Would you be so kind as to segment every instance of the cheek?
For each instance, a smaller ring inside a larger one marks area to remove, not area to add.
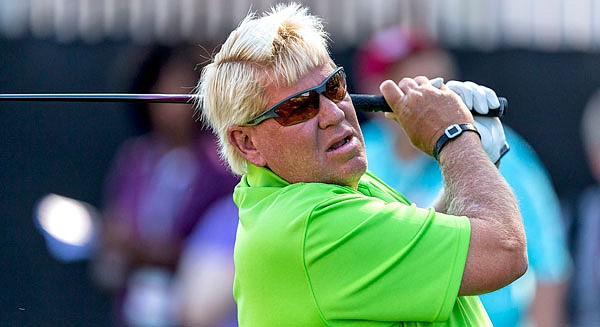
[[[279,141],[280,145],[274,155],[282,157],[283,160],[291,162],[293,164],[307,163],[314,162],[316,159],[315,155],[316,149],[315,137],[307,137],[303,134],[292,134],[287,136],[287,139]]]
[[[290,166],[315,160],[316,139],[313,135],[309,135],[305,132],[301,130],[295,131],[284,131],[286,132],[273,131],[268,134],[261,135],[260,140],[262,141],[256,145],[266,158],[268,165],[273,168],[278,167],[286,168]]]
[[[302,142],[300,138],[295,138],[289,142],[274,142],[268,153],[267,166],[278,175],[289,182],[293,183],[300,182],[315,181],[315,172],[319,171],[318,166],[318,159],[313,151],[314,147]]]

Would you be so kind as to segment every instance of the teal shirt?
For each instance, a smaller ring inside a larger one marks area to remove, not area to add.
[[[391,126],[377,119],[373,119],[361,125],[366,147],[369,170],[374,173],[387,184],[407,197],[412,202],[423,208],[431,205],[438,196],[443,186],[442,173],[437,161],[430,156],[419,151],[415,156],[409,159],[402,158],[395,153],[394,144],[396,138],[394,129],[401,128],[399,125]]]
[[[467,218],[436,213],[433,209],[421,209],[411,204],[401,195],[369,173],[363,176],[357,190],[337,185],[318,183],[288,183],[266,168],[250,166],[248,174],[244,176],[234,191],[234,200],[239,208],[240,221],[236,237],[234,294],[238,307],[238,319],[241,326],[490,326],[490,321],[478,297],[457,297],[464,268],[470,239],[470,225]]]

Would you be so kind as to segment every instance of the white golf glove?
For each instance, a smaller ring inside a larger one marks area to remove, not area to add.
[[[487,114],[490,108],[500,108],[500,103],[497,96],[493,90],[484,86],[471,82],[461,82],[452,80],[445,83],[449,88],[460,96],[467,107],[470,110],[483,115]],[[482,144],[484,149],[493,163],[497,163],[509,149],[502,124],[499,118],[495,117],[487,117],[478,115],[474,115],[475,125],[481,136]]]
[[[495,117],[474,116],[475,126],[480,134],[483,147],[486,152],[493,163],[497,163],[509,150],[509,146],[506,140],[504,130],[499,118]]]
[[[500,108],[500,103],[497,96],[493,90],[469,81],[463,82],[451,80],[446,83],[446,86],[461,97],[467,108],[480,114],[484,115],[488,113],[490,108]]]

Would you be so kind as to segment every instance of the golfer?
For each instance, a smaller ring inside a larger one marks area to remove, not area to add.
[[[233,194],[239,210],[239,222],[234,256],[236,270],[234,290],[240,326],[491,326],[490,321],[477,295],[501,288],[521,276],[527,269],[526,243],[519,210],[514,195],[495,165],[505,151],[504,133],[498,118],[474,118],[470,110],[481,113],[499,102],[493,91],[472,83],[464,84],[460,96],[444,84],[435,88],[425,76],[382,82],[379,89],[394,112],[386,114],[403,127],[415,147],[438,160],[444,176],[444,190],[437,202],[426,208],[419,208],[368,171],[364,142],[356,113],[348,93],[344,69],[332,60],[323,21],[298,4],[276,5],[264,15],[249,14],[229,36],[211,62],[204,68],[197,92],[204,97],[202,114],[219,138],[221,152],[233,172],[242,176]]]

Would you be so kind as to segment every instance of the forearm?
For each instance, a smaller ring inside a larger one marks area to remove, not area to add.
[[[434,200],[431,205],[436,211],[437,212],[447,213],[446,198],[444,188],[442,188],[439,193]],[[499,168],[500,161],[496,163],[496,167]]]
[[[501,219],[503,224],[508,223],[507,229],[521,225],[519,210],[512,190],[481,148],[477,135],[469,131],[456,140],[450,142],[439,156],[444,182],[444,192],[441,205],[446,208],[446,213],[454,215],[461,215],[493,221]],[[497,217],[496,213],[501,213],[503,217]]]
[[[471,236],[459,294],[464,295],[485,293],[502,287],[515,280],[525,272],[527,267],[527,260],[525,236],[518,207],[514,194],[488,156],[477,133],[466,131],[461,134],[453,136],[444,146],[438,156],[444,180],[444,198],[436,207],[442,211],[452,215],[467,216],[470,222]],[[400,124],[415,147],[430,155],[440,151],[436,146],[437,141],[444,132],[448,136],[448,127],[457,124],[477,124],[462,98],[444,85],[438,88],[432,86],[425,76],[418,76],[413,79],[404,78],[397,84],[391,81],[385,81],[380,85],[380,89],[394,113],[386,113],[386,117],[396,120]],[[486,140],[490,141],[494,135],[504,141],[503,133],[494,131],[501,127],[500,121],[489,121],[484,125]],[[506,144],[492,144],[492,150],[503,150],[495,147]],[[467,94],[471,96],[479,94],[474,92]],[[498,151],[493,157],[501,157]]]
[[[509,186],[483,150],[477,134],[468,131],[455,140],[449,142],[440,154],[439,159],[444,179],[444,190],[442,201],[438,202],[437,208],[449,214],[468,217],[471,224],[471,240],[461,290],[461,294],[478,294],[494,290],[511,282],[524,273],[526,266],[526,242],[520,214],[514,194]]]
[[[431,206],[433,206],[436,212],[447,213],[447,207],[445,202],[445,198],[446,198],[444,189],[442,189],[434,201]]]

